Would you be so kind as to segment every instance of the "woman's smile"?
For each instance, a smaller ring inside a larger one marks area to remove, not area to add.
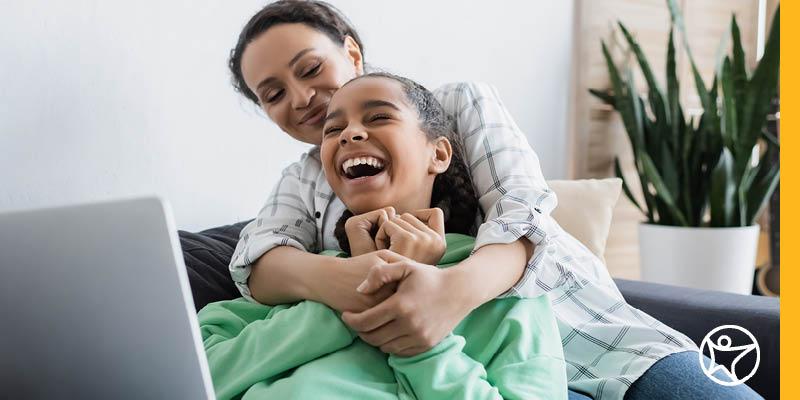
[[[302,125],[313,126],[321,129],[324,119],[328,105],[328,100],[312,108],[303,115],[297,125]]]

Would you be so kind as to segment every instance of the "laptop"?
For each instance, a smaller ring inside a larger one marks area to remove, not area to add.
[[[150,197],[82,205],[0,214],[0,389],[7,398],[154,399],[213,399],[214,393],[181,250],[169,205],[162,198]]]

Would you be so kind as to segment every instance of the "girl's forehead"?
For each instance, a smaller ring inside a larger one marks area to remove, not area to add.
[[[392,79],[384,77],[363,77],[350,82],[337,91],[334,95],[329,107],[346,107],[350,108],[360,106],[364,101],[379,100],[390,102],[400,108],[409,108],[405,94],[402,85],[398,82]]]

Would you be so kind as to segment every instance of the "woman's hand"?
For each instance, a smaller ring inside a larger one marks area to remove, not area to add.
[[[412,356],[428,350],[440,342],[471,310],[467,295],[460,292],[459,288],[465,287],[456,275],[450,273],[449,269],[442,269],[429,265],[425,265],[390,252],[377,254],[388,263],[378,264],[371,269],[364,283],[358,289],[365,293],[379,292],[391,284],[398,282],[397,291],[387,299],[376,306],[360,313],[348,312],[343,313],[342,318],[347,325],[358,332],[360,337],[367,343],[380,348],[384,352],[404,356]]]
[[[345,230],[350,246],[351,256],[357,256],[369,253],[378,250],[374,238],[376,233],[381,225],[386,221],[393,219],[396,214],[395,208],[391,206],[351,217],[345,222]]]
[[[381,250],[362,255],[345,259],[337,259],[337,263],[321,271],[322,275],[318,277],[320,283],[315,285],[314,293],[310,295],[309,299],[325,304],[334,309],[343,312],[362,312],[380,303],[393,294],[397,283],[390,283],[370,292],[360,292],[356,289],[367,278],[368,274],[374,267],[386,264],[385,258],[393,259],[397,255],[388,250]]]
[[[436,265],[446,251],[446,245],[444,229],[444,219],[442,210],[438,208],[429,208],[394,216],[388,215],[380,224],[374,242],[377,249],[387,249],[423,264]]]

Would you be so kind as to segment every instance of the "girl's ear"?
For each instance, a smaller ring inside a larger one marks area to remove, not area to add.
[[[438,137],[433,143],[434,147],[431,162],[429,168],[429,173],[436,175],[443,173],[448,169],[452,156],[452,146],[448,139],[444,137]]]
[[[360,48],[358,44],[350,35],[345,36],[344,46],[348,56],[350,59],[356,71],[357,76],[363,75],[364,71],[363,58]]]

